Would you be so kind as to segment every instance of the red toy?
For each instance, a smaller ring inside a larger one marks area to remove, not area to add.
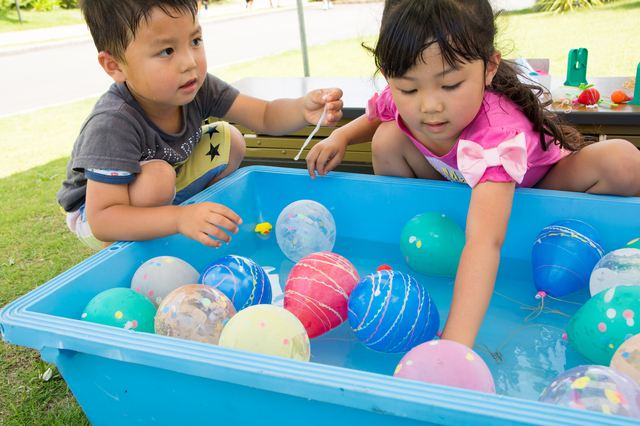
[[[597,105],[600,100],[600,94],[597,89],[593,88],[588,88],[581,93],[578,98],[577,102],[584,105]]]

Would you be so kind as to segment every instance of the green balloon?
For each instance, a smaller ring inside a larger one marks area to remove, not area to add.
[[[590,298],[583,305],[571,318],[567,327],[567,337],[570,344],[573,349],[592,363],[608,366],[617,349],[627,339],[640,333],[640,285],[619,285],[600,292]]]
[[[434,212],[428,212],[417,215],[406,224],[402,231],[400,241],[401,252],[412,269],[425,274],[443,276],[455,276],[463,248],[465,244],[465,233],[459,225],[452,219],[443,214]]]
[[[155,306],[141,293],[128,288],[114,288],[102,292],[97,295],[87,304],[81,317],[83,321],[101,324],[132,330],[139,332],[154,333],[154,323],[156,312]]]

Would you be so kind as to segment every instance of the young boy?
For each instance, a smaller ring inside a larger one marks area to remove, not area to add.
[[[74,145],[66,176],[57,195],[58,201],[66,212],[68,226],[88,246],[99,249],[116,240],[147,240],[180,233],[213,248],[232,239],[226,231],[236,234],[242,218],[224,206],[209,202],[178,206],[181,202],[237,170],[245,151],[244,138],[236,128],[221,122],[202,127],[202,119],[214,116],[235,122],[259,132],[278,135],[296,131],[309,124],[317,123],[326,104],[328,114],[324,124],[334,126],[342,115],[342,92],[338,89],[315,90],[300,99],[281,99],[268,102],[240,94],[236,89],[208,73],[201,28],[197,20],[198,0],[86,0],[81,2],[81,8],[97,48],[99,63],[115,82],[99,100],[84,124]]]

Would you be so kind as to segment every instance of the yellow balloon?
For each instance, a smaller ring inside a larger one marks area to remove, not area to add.
[[[304,327],[294,314],[282,308],[274,305],[258,304],[244,309],[231,318],[223,329],[220,337],[219,344],[221,346],[304,361],[310,361],[310,345],[308,336]]]

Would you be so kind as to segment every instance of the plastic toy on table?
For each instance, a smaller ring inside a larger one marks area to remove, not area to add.
[[[617,104],[618,104],[631,101],[633,98],[633,96],[628,96],[624,91],[620,90],[615,90],[611,95],[610,97],[612,101],[613,102]]]
[[[602,104],[613,106],[618,106],[618,104],[604,101],[601,96],[598,90],[591,85],[579,84],[581,85],[575,87],[567,86],[558,87],[551,92],[551,96],[554,103],[558,103],[569,108],[565,112],[570,112],[573,105],[583,105],[589,108],[595,108]],[[575,93],[577,89],[579,93]]]
[[[570,50],[568,57],[567,78],[564,84],[567,86],[578,86],[582,84],[588,84],[586,77],[587,70],[588,50],[584,48]]]
[[[640,89],[635,86],[635,80],[637,80],[640,75],[640,63],[639,63],[636,70],[636,74],[633,85],[634,94],[633,99],[628,102],[631,105],[640,105]]]

